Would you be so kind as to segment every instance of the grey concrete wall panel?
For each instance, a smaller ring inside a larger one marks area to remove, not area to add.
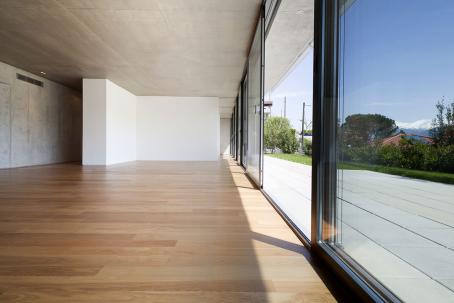
[[[82,102],[81,93],[67,87],[0,62],[0,168],[47,164],[74,161],[80,161],[82,154]],[[16,73],[20,73],[41,81],[45,84],[42,87],[16,79]]]
[[[10,158],[10,130],[11,132],[10,123],[10,99],[11,101],[10,86],[7,84],[0,82],[0,167],[5,167],[9,166]]]
[[[29,114],[28,101],[28,84],[22,81],[15,81],[13,88],[11,112],[11,160],[10,167],[33,165],[30,161],[29,144],[29,123],[28,118]]]

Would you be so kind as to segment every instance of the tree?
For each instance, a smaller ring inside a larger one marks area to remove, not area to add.
[[[298,149],[299,145],[298,140],[296,136],[296,130],[291,128],[290,130],[285,132],[285,136],[282,141],[279,147],[282,151],[283,153],[290,154],[295,153]]]
[[[437,114],[435,119],[433,120],[432,125],[431,134],[434,140],[435,144],[441,146],[454,145],[454,102],[450,103],[452,104],[445,105],[445,101],[443,97],[436,105],[437,110]]]
[[[297,151],[298,147],[298,142],[296,136],[296,130],[291,127],[290,122],[287,118],[281,117],[270,117],[266,119],[264,127],[264,142],[265,148],[270,149],[274,153],[278,149],[285,153],[293,153]]]
[[[344,144],[352,147],[365,145],[375,143],[385,138],[394,134],[398,129],[394,120],[379,114],[355,114],[347,117],[341,126],[340,133]]]

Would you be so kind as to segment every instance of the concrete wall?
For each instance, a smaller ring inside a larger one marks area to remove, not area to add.
[[[208,97],[145,97],[137,97],[137,160],[201,161],[213,161],[219,159],[220,149],[220,141],[219,132],[220,126],[219,99]]]
[[[106,165],[136,160],[136,96],[127,91],[110,81],[105,79],[83,79],[83,105],[84,110],[83,129],[83,165]]]
[[[230,154],[230,119],[221,118],[220,123],[220,153],[226,155]]]
[[[0,62],[0,168],[15,167],[46,164],[81,160],[82,123],[82,102],[80,93],[56,83]],[[43,82],[43,87],[38,86],[16,79],[16,73],[23,74]]]
[[[82,161],[84,165],[105,165],[107,162],[107,156],[106,147],[107,143],[106,134],[107,129],[106,116],[106,102],[107,90],[106,92],[107,83],[105,79],[83,79],[83,157]]]

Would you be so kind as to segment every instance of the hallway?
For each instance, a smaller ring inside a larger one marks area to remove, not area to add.
[[[335,300],[311,264],[309,254],[260,192],[252,186],[241,168],[232,161],[225,159],[215,162],[133,162],[105,167],[85,167],[75,164],[65,164],[0,170],[0,302],[141,302],[334,302]]]

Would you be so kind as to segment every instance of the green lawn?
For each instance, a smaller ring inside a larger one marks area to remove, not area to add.
[[[338,167],[339,168],[347,170],[366,170],[389,174],[408,177],[411,178],[426,180],[436,182],[450,184],[454,184],[454,174],[428,171],[415,170],[395,167],[391,167],[375,165],[354,163],[348,163],[344,162],[339,164]],[[311,165],[313,159],[309,156],[297,154],[265,154],[268,156],[289,161],[307,165]]]
[[[272,157],[289,161],[307,165],[311,165],[312,164],[312,160],[311,156],[309,156],[298,154],[265,154],[268,156]]]

